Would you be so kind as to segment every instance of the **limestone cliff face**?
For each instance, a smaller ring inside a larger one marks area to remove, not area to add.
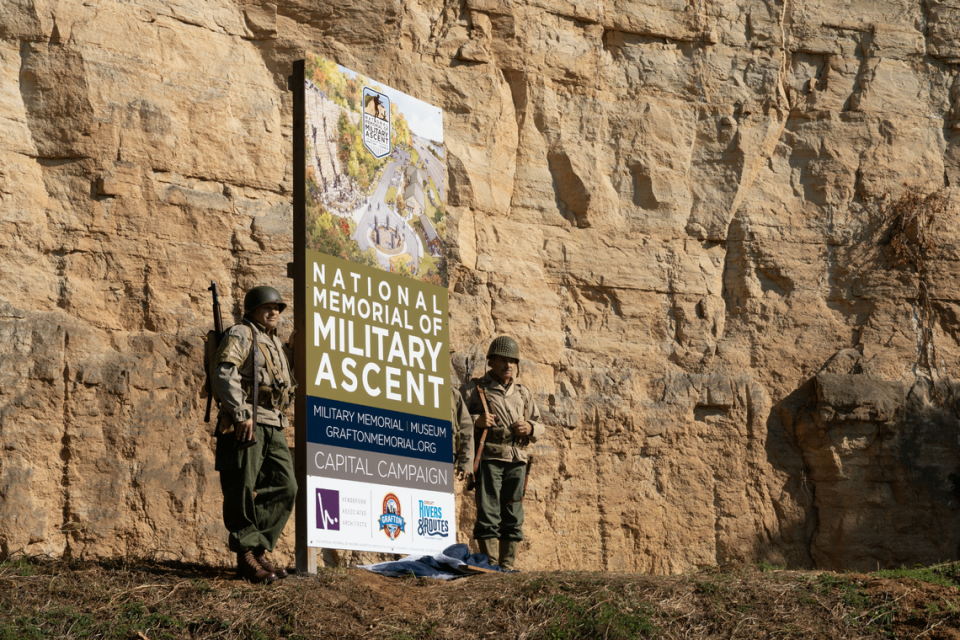
[[[457,377],[498,332],[516,335],[523,353],[522,378],[537,394],[551,432],[537,446],[520,567],[675,572],[732,559],[857,569],[956,558],[960,541],[960,426],[952,393],[938,406],[929,381],[957,374],[960,355],[960,217],[952,200],[934,222],[923,278],[891,258],[880,198],[913,187],[928,191],[960,185],[960,8],[941,0],[774,1],[606,0],[590,3],[544,0],[280,1],[260,4],[223,0],[14,0],[0,7],[0,551],[100,556],[144,553],[209,562],[227,561],[209,426],[202,422],[200,337],[210,325],[206,287],[214,279],[225,289],[225,310],[236,315],[242,290],[266,280],[291,295],[284,265],[291,259],[292,116],[286,76],[307,50],[323,55],[444,108],[452,242],[451,325]],[[930,337],[940,350],[932,368],[921,365]],[[468,497],[459,518],[463,540],[471,521]],[[292,550],[292,525],[280,553]]]

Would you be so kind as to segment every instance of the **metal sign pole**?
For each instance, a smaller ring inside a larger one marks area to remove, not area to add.
[[[289,88],[293,93],[293,192],[293,254],[292,273],[287,273],[294,279],[295,339],[294,370],[298,385],[295,403],[295,471],[298,488],[295,510],[295,550],[297,571],[301,574],[317,572],[317,549],[308,547],[308,515],[306,407],[306,320],[305,265],[305,176],[303,171],[305,151],[305,109],[304,60],[293,62],[293,75],[289,77]]]

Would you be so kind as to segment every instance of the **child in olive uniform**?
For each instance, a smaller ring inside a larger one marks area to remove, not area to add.
[[[285,346],[277,335],[280,314],[286,306],[275,288],[259,285],[245,295],[243,323],[232,326],[225,334],[214,361],[212,381],[221,402],[217,433],[216,468],[219,472],[224,499],[223,508],[224,523],[229,533],[229,548],[237,554],[238,573],[251,582],[271,582],[288,575],[286,571],[270,562],[267,553],[273,550],[294,506],[297,487],[291,455],[283,433],[288,421],[283,412],[293,400],[295,386],[289,361],[293,335]],[[259,381],[256,420],[254,424],[252,400],[254,338]]]
[[[475,439],[480,438],[484,429],[488,430],[476,479],[477,520],[473,531],[481,551],[505,569],[513,569],[519,544],[523,538],[522,525],[524,520],[523,493],[529,444],[543,436],[545,429],[531,391],[515,381],[519,373],[519,348],[515,340],[507,336],[500,336],[493,340],[487,352],[489,371],[481,378],[464,385],[462,392],[467,408],[474,420]],[[478,387],[483,390],[490,413],[485,412]]]

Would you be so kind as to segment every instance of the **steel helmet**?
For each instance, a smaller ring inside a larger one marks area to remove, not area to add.
[[[488,359],[494,356],[501,356],[518,360],[519,362],[519,347],[517,343],[513,338],[504,335],[496,338],[490,344],[487,354]]]
[[[244,299],[244,315],[248,314],[264,304],[277,304],[282,312],[287,306],[282,300],[280,293],[275,288],[268,286],[258,286],[249,290]]]

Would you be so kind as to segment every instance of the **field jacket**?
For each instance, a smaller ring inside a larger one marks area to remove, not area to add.
[[[283,412],[292,401],[296,384],[292,376],[289,359],[289,351],[274,331],[268,332],[259,324],[246,322],[232,326],[226,333],[217,353],[212,381],[221,400],[221,413],[229,424],[222,426],[228,428],[233,424],[243,422],[252,417],[253,360],[251,356],[253,331],[257,332],[257,357],[259,380],[257,422],[268,426],[287,427],[287,419]]]
[[[527,448],[529,444],[537,441],[545,432],[545,427],[540,421],[540,413],[530,390],[516,382],[504,386],[488,373],[479,379],[471,381],[462,387],[461,391],[468,410],[474,421],[484,412],[477,386],[484,390],[490,411],[500,419],[497,425],[488,431],[481,460],[494,460],[506,462],[526,462],[528,458]],[[514,436],[509,427],[516,422],[524,420],[531,424],[532,432],[530,436],[522,437]],[[476,430],[473,438],[478,442],[483,430]]]

